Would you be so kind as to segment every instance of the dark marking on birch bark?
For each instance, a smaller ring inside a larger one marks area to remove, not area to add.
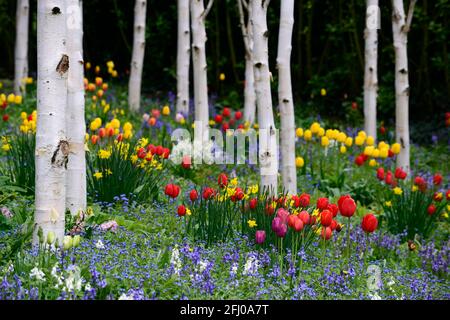
[[[69,149],[69,145],[68,141],[64,140],[60,140],[57,147],[52,156],[51,160],[51,164],[55,166],[60,167],[64,166],[66,170],[67,168],[68,158],[70,150]]]
[[[402,137],[401,136],[400,141],[402,149],[406,148],[405,147],[404,141]]]
[[[69,59],[68,55],[64,54],[63,55],[56,68],[56,70],[61,76],[68,71],[69,67]]]
[[[52,15],[56,15],[61,14],[61,11],[59,7],[55,7],[53,8],[52,9]]]

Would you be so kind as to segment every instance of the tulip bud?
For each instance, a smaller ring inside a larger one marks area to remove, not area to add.
[[[77,247],[80,243],[81,239],[80,235],[75,235],[73,238],[73,244],[72,242],[73,247]]]
[[[43,244],[45,240],[44,238],[42,226],[41,228],[40,226],[37,233],[38,237],[40,243]]]
[[[52,245],[55,240],[56,237],[54,232],[53,231],[49,231],[47,235],[47,244]]]
[[[63,246],[64,250],[68,250],[72,247],[73,243],[73,240],[71,236],[65,236],[63,240]]]

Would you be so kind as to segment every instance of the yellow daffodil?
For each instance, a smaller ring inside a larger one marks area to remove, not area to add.
[[[104,175],[100,172],[96,172],[95,171],[94,176],[96,179],[101,179],[103,176]]]
[[[225,79],[226,78],[224,73],[220,73],[219,78],[220,81],[224,81]]]
[[[327,92],[325,88],[322,88],[320,91],[321,96],[326,96]]]
[[[385,204],[385,206],[390,207],[392,206],[392,202],[390,201],[386,201]]]
[[[252,228],[256,227],[257,225],[256,220],[252,219],[251,219],[247,221],[249,227]]]
[[[340,148],[340,153],[344,154],[345,152],[346,154],[347,149],[343,144]]]
[[[397,195],[402,195],[403,191],[400,187],[395,187],[393,190],[394,194]]]
[[[418,186],[417,185],[413,185],[412,188],[412,192],[414,192],[418,191]]]
[[[100,149],[98,153],[99,158],[102,159],[109,159],[111,155],[111,151],[106,150],[102,149]]]

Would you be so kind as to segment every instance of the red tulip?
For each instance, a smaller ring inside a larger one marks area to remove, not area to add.
[[[230,127],[228,123],[227,122],[223,122],[222,126],[222,130],[225,131],[229,129]]]
[[[416,178],[415,176],[414,183],[414,184],[418,186],[425,185],[426,185],[426,182],[422,177],[418,176]]]
[[[330,239],[332,235],[332,231],[330,227],[322,227],[321,237],[326,240],[329,240]]]
[[[218,114],[215,116],[215,122],[219,124],[220,124],[222,123],[223,119],[222,115]]]
[[[384,126],[382,126],[381,125],[380,130],[381,135],[384,135],[386,132],[386,130]]]
[[[123,135],[121,132],[117,137],[117,141],[120,142],[124,141],[123,140]]]
[[[179,186],[172,184],[167,184],[165,188],[165,194],[172,198],[176,198],[179,194],[180,190]]]
[[[224,107],[223,112],[222,110],[222,115],[227,118],[229,118],[231,114],[231,110],[227,107]]]
[[[184,155],[182,159],[182,160],[181,164],[184,169],[190,169],[191,165],[191,159],[189,155]]]
[[[443,179],[442,175],[440,174],[435,174],[433,178],[433,184],[437,186],[441,184]]]
[[[235,202],[238,201],[242,200],[245,195],[241,188],[237,187],[233,195],[230,197],[231,201]]]
[[[332,231],[336,230],[338,225],[338,224],[336,220],[332,220],[330,227]]]
[[[295,219],[294,229],[296,232],[300,232],[303,229],[304,225],[302,221],[302,220],[297,217],[296,221]]]
[[[365,161],[363,156],[361,155],[360,155],[356,157],[355,160],[355,164],[359,166],[362,166],[364,164],[364,160]]]
[[[337,205],[335,204],[329,204],[327,208],[327,210],[331,211],[333,215],[333,217],[336,217],[338,213],[339,209]]]
[[[158,145],[155,149],[155,153],[159,156],[160,156],[162,155],[164,151],[162,146],[159,145],[159,147]]]
[[[4,114],[2,118],[3,120],[3,121],[7,122],[9,119],[9,115],[8,114]]]
[[[434,204],[430,204],[427,209],[427,213],[431,216],[432,215],[436,212],[436,206]]]
[[[110,137],[114,136],[114,128],[111,127],[107,129],[107,133],[108,137]]]
[[[91,138],[92,145],[93,143],[95,145],[97,142],[99,137],[97,135],[92,135]]]
[[[266,238],[266,232],[263,230],[260,230],[256,231],[255,239],[257,244],[261,244],[264,243],[264,242]]]
[[[170,149],[166,148],[164,148],[163,147],[162,152],[161,156],[165,159],[169,159],[168,158],[170,154]]]
[[[308,225],[309,224],[311,219],[310,218],[310,214],[306,211],[301,211],[298,216],[301,221],[302,219],[302,221],[304,225]]]
[[[401,169],[403,168],[396,168],[395,172],[394,174],[395,178],[403,180],[406,178],[407,174],[406,172]]]
[[[137,152],[137,154],[138,158],[143,159],[146,157],[146,152],[144,148],[139,148]]]
[[[328,204],[329,203],[327,198],[319,198],[317,201],[317,207],[319,210],[323,210],[327,208]]]
[[[351,104],[351,107],[353,110],[357,110],[358,109],[358,105],[357,102],[353,101]]]
[[[254,210],[257,206],[257,202],[258,202],[257,198],[254,198],[249,201],[249,206],[251,210]]]
[[[191,201],[193,202],[197,200],[198,198],[198,192],[194,189],[190,191],[189,196]]]
[[[99,137],[101,138],[105,137],[106,133],[106,132],[105,128],[100,128],[98,132]]]
[[[391,185],[393,184],[393,177],[391,171],[388,171],[386,175],[385,182],[386,184]]]
[[[220,175],[219,173],[218,179],[218,183],[219,187],[223,188],[227,186],[228,184],[228,178],[226,174],[225,173],[221,173]]]
[[[235,115],[235,119],[238,120],[242,118],[242,112],[240,111],[236,111]]]
[[[377,219],[374,215],[369,213],[370,214],[367,214],[363,217],[361,226],[364,232],[369,233],[370,233],[374,232],[377,228],[378,224],[378,220]]]
[[[450,190],[447,190],[446,193],[446,197],[447,201],[450,201]]]
[[[301,194],[299,198],[300,202],[300,206],[304,208],[308,206],[309,206],[310,202],[310,195],[308,194]]]
[[[272,205],[271,203],[267,203],[265,207],[266,214],[267,213],[270,217],[270,215],[274,214],[275,210],[275,209]]]
[[[341,205],[339,208],[342,216],[349,217],[353,216],[356,210],[356,204],[354,200],[350,197],[343,200]]]
[[[289,215],[287,220],[288,222],[288,226],[292,228],[294,228],[296,220],[298,219],[296,215],[290,214],[292,215]]]
[[[442,193],[438,192],[435,192],[433,195],[433,200],[437,202],[441,202],[443,200],[443,196]]]
[[[186,207],[183,205],[179,205],[177,210],[177,214],[180,216],[184,216],[186,213]]]
[[[384,168],[380,167],[377,170],[377,178],[381,181],[383,181],[385,176],[385,173]]]
[[[327,227],[331,225],[333,218],[333,213],[328,210],[323,210],[321,214],[321,219],[320,221],[323,226]]]
[[[338,200],[338,205],[339,211],[342,207],[343,202],[346,198],[347,199],[352,197],[349,195],[345,195],[341,196]]]
[[[211,187],[206,187],[203,191],[202,197],[206,200],[211,199],[214,195],[214,189],[210,188]]]
[[[394,158],[394,154],[395,155],[391,149],[389,149],[388,152],[388,157],[392,158],[393,156]]]

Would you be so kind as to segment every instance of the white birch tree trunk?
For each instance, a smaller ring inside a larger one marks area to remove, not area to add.
[[[244,120],[250,124],[254,124],[256,113],[256,99],[254,83],[253,56],[253,34],[251,22],[251,17],[252,13],[251,6],[248,1],[244,0],[237,0],[239,12],[241,29],[245,48],[245,76],[244,99]],[[247,11],[247,24],[245,21],[245,16],[243,6]]]
[[[410,167],[410,147],[409,124],[409,96],[410,92],[408,72],[407,41],[407,37],[412,19],[415,2],[415,0],[411,0],[407,18],[405,15],[403,0],[392,0],[392,15],[393,41],[395,53],[395,77],[396,109],[396,140],[401,146],[401,150],[397,157],[397,167],[402,167],[408,174]]]
[[[134,31],[133,42],[132,57],[130,69],[128,100],[131,111],[139,111],[140,107],[142,78],[142,74],[145,50],[145,40],[146,16],[147,0],[135,0],[134,17]]]
[[[208,94],[207,77],[207,66],[205,46],[207,39],[205,28],[205,20],[210,8],[211,8],[213,0],[210,0],[206,9],[205,10],[203,0],[191,0],[190,4],[191,18],[192,46],[193,68],[194,95],[195,113],[195,118],[196,124],[200,125],[202,129],[198,128],[198,132],[201,132],[203,141],[208,140],[209,116]]]
[[[259,151],[261,184],[261,189],[266,190],[272,194],[277,192],[278,161],[277,132],[274,122],[270,81],[270,74],[268,62],[268,31],[266,17],[267,19],[267,8],[270,1],[262,0],[251,0],[252,10],[252,20],[251,20],[253,31],[253,51],[254,73],[256,97],[258,112],[259,134]]]
[[[378,84],[377,69],[378,41],[379,13],[378,0],[367,0],[366,17],[366,28],[364,33],[365,41],[365,62],[364,85],[364,127],[366,133],[376,139],[377,133],[377,125],[376,127],[377,120],[376,116]]]
[[[189,9],[189,0],[178,0],[178,34],[177,57],[177,96],[176,109],[177,113],[181,113],[185,116],[187,116],[189,112],[189,80],[190,58],[190,23],[189,18],[190,14]]]
[[[37,63],[38,69],[37,92],[37,124],[35,158],[36,173],[35,180],[35,231],[42,227],[44,237],[52,230],[61,245],[64,236],[65,196],[65,182],[66,166],[69,148],[65,132],[65,116],[67,101],[67,81],[69,62],[66,45],[66,0],[38,0],[37,27]],[[34,245],[39,242],[36,231],[33,240]]]
[[[70,62],[71,62],[68,75],[68,90],[66,116],[66,122],[67,138],[70,150],[67,167],[66,182],[66,206],[70,211],[72,215],[76,215],[79,210],[85,211],[86,207],[86,164],[84,143],[86,130],[85,123],[85,109],[84,86],[83,82],[84,76],[83,43],[82,0],[67,0],[67,49]]]
[[[16,29],[15,52],[15,68],[14,91],[15,95],[26,95],[24,79],[28,76],[28,40],[29,18],[29,0],[17,0],[16,21]]]
[[[292,36],[294,20],[294,0],[281,0],[280,15],[280,21],[278,45],[277,67],[279,76],[278,93],[281,121],[281,167],[282,179],[284,191],[290,194],[297,194],[297,180],[295,162],[295,125],[294,108],[292,90],[290,65],[292,46]]]

